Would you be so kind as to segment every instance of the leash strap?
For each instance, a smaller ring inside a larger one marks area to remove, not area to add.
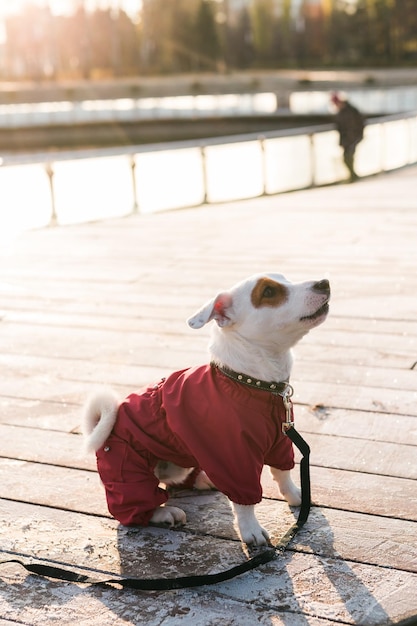
[[[101,580],[69,570],[39,563],[26,563],[18,559],[0,561],[0,565],[8,563],[17,563],[30,573],[63,581],[101,586],[112,585],[118,585],[124,588],[140,590],[168,590],[188,588],[219,583],[233,578],[249,571],[276,558],[277,552],[283,553],[290,542],[308,519],[311,503],[309,464],[310,447],[295,429],[292,425],[285,433],[302,453],[300,468],[302,500],[297,522],[285,533],[276,546],[271,546],[244,562],[225,571],[213,574],[187,576],[175,578],[142,579],[133,577],[121,578],[114,578]]]

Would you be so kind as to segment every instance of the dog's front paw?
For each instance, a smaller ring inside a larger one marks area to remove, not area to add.
[[[250,525],[241,527],[239,529],[242,541],[247,544],[253,546],[258,546],[267,545],[269,542],[269,535],[267,531],[258,523]]]
[[[279,489],[282,495],[290,506],[299,506],[301,503],[301,489],[296,486],[291,479],[291,475],[290,471],[286,470],[280,470],[276,468],[271,467],[271,472],[274,479],[278,484]]]
[[[150,523],[155,524],[161,524],[170,528],[184,525],[186,522],[186,516],[185,512],[181,509],[177,507],[169,506],[159,506],[154,512],[150,520]]]
[[[281,490],[283,496],[287,502],[290,506],[299,506],[301,503],[302,498],[301,497],[301,489],[300,489],[294,485],[292,485],[292,487],[286,491]]]
[[[269,536],[267,531],[261,526],[256,518],[253,505],[241,505],[234,503],[232,503],[236,517],[240,535],[243,542],[249,545],[256,546],[267,545],[269,541]]]

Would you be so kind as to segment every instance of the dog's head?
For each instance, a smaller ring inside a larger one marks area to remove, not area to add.
[[[289,348],[311,329],[322,323],[326,318],[329,310],[330,286],[327,279],[297,283],[291,283],[282,274],[269,273],[252,276],[234,286],[229,290],[218,294],[187,320],[188,324],[195,329],[200,328],[213,319],[221,329],[226,331],[234,329],[245,339],[256,343],[269,341],[279,343],[282,348]]]

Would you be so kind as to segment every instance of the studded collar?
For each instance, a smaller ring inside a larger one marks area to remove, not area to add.
[[[211,361],[211,366],[215,367],[228,377],[240,383],[255,389],[266,391],[275,394],[292,396],[292,388],[288,381],[277,382],[273,381],[264,381],[255,377],[249,376],[243,373],[237,372],[229,368],[217,364]]]

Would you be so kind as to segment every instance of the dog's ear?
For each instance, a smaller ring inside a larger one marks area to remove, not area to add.
[[[220,327],[231,325],[233,323],[232,314],[232,296],[227,291],[219,294],[213,299],[208,302],[190,318],[187,321],[190,327],[196,329],[200,328],[213,319],[215,320]]]

